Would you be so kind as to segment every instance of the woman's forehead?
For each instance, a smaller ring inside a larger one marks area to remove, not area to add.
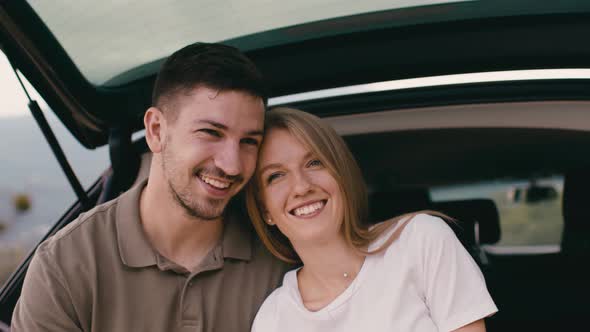
[[[285,162],[293,160],[298,160],[304,158],[306,155],[311,154],[311,150],[298,138],[289,131],[289,130],[281,128],[274,128],[266,131],[259,157],[259,165],[261,168],[265,166],[264,164]]]

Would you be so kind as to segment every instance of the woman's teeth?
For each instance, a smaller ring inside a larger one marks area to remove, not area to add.
[[[227,182],[221,181],[214,179],[208,177],[204,175],[199,175],[200,179],[204,181],[206,183],[218,189],[224,189],[228,188],[231,184],[231,182]]]
[[[321,201],[317,202],[294,209],[293,214],[296,216],[304,216],[312,214],[321,209],[325,205],[325,201]]]

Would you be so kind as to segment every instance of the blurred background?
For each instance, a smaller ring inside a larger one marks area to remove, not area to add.
[[[0,285],[2,285],[26,255],[76,200],[74,193],[43,135],[27,106],[28,100],[5,56],[0,51],[0,224]],[[88,188],[109,165],[108,150],[104,147],[94,150],[88,150],[81,146],[62,124],[30,85],[25,82],[30,95],[39,103],[46,117],[74,171],[84,187]]]

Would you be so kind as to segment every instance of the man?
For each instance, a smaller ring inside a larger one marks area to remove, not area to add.
[[[154,87],[151,106],[145,113],[146,140],[153,155],[148,179],[112,201],[92,209],[39,246],[27,273],[21,297],[15,309],[12,325],[14,331],[248,331],[256,312],[264,299],[280,282],[287,267],[271,256],[256,239],[248,226],[249,221],[226,208],[231,198],[238,194],[254,172],[259,146],[262,140],[265,99],[262,78],[252,62],[234,48],[217,44],[197,43],[177,51],[162,66]]]

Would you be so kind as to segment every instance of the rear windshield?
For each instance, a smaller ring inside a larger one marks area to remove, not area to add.
[[[270,1],[266,0],[239,1],[205,0],[186,0],[166,2],[152,0],[108,1],[28,0],[28,2],[48,27],[86,78],[95,85],[101,85],[130,70],[163,58],[179,48],[196,41],[209,42],[218,42],[266,31],[335,18],[401,8],[456,2],[463,2],[459,0],[405,0],[400,1],[378,0],[369,1],[329,0]]]

